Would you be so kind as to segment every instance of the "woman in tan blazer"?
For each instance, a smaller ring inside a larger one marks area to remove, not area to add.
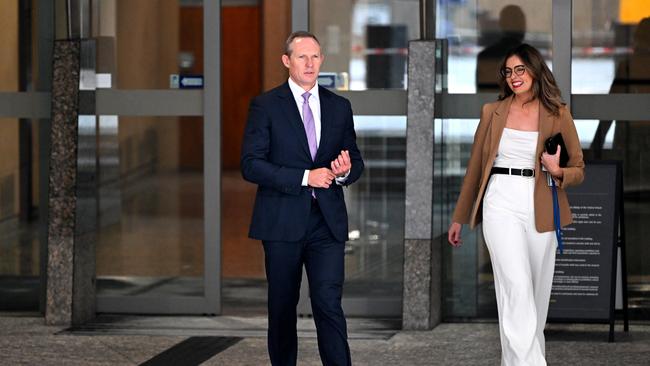
[[[493,269],[498,310],[502,351],[502,366],[517,365],[546,365],[543,329],[546,321],[551,290],[557,244],[554,228],[552,191],[546,174],[556,181],[558,191],[561,225],[565,226],[573,221],[564,188],[582,183],[584,166],[582,151],[573,120],[562,99],[554,78],[539,52],[530,45],[522,44],[511,50],[500,65],[499,80],[501,91],[498,101],[483,106],[466,173],[448,233],[448,240],[452,246],[460,246],[462,224],[470,224],[470,229],[482,222],[485,241],[489,251]],[[561,133],[570,157],[566,167],[559,167],[560,147],[553,156],[544,152],[544,141],[557,133]]]

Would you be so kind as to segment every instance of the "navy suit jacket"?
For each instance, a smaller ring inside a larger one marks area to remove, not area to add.
[[[360,178],[364,166],[360,152],[357,146],[350,101],[324,88],[319,86],[321,117],[321,136],[316,158],[312,161],[304,127],[296,102],[287,82],[280,86],[254,98],[250,104],[249,113],[242,146],[241,167],[243,178],[258,185],[249,234],[251,238],[266,241],[299,241],[306,233],[312,201],[310,189],[301,185],[304,171],[324,167],[331,168],[330,164],[344,149],[349,151],[352,167],[344,185],[348,185]],[[314,188],[320,209],[331,232],[337,241],[348,241],[348,221],[342,186],[333,181],[328,189]]]

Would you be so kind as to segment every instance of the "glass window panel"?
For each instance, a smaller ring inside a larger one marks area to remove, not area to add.
[[[573,0],[573,23],[572,93],[579,94],[638,93],[650,93],[650,42],[650,2],[629,0],[614,1],[604,0]]]
[[[222,200],[221,213],[221,227],[222,303],[222,315],[267,315],[267,286],[264,261],[264,251],[261,241],[255,240],[248,237],[249,228],[256,194],[257,186],[243,179],[240,169],[227,168],[222,164],[223,169],[221,173]]]
[[[111,82],[100,86],[105,88],[124,89],[168,89],[179,82],[172,80],[172,75],[203,75],[203,8],[200,1],[180,1],[176,0],[144,1],[114,0],[116,1],[97,1],[98,22],[92,30],[98,42],[97,61],[97,72],[104,75],[104,80]]]
[[[38,136],[42,121],[7,117],[0,117],[0,311],[38,311],[41,286],[40,278],[41,270],[40,232],[42,222],[39,216],[40,142]],[[0,42],[0,92],[22,92],[35,90],[39,82],[38,58],[39,42],[49,42],[38,38],[34,24],[38,13],[37,2],[8,0],[2,2]]]
[[[406,139],[406,116],[354,116],[358,145],[364,159],[365,169],[361,178],[346,190],[345,195],[349,218],[350,239],[346,244],[344,297],[348,299],[357,297],[401,299],[402,291],[405,178]]]
[[[406,67],[408,40],[419,39],[419,0],[360,0],[356,1],[342,0],[310,0],[310,30],[319,37],[325,56],[325,61],[321,69],[321,75],[331,74],[337,78],[339,89],[348,90],[385,89],[406,89]]]
[[[8,92],[31,91],[35,89],[39,82],[38,56],[39,43],[52,41],[45,39],[40,39],[37,32],[39,28],[34,24],[37,20],[38,10],[38,2],[11,0],[4,0],[2,4],[2,10],[0,14],[0,23],[2,27],[0,34],[0,44],[2,51],[0,55],[0,92]]]
[[[8,5],[3,5],[3,10],[0,14],[0,22],[3,30],[0,34],[0,44],[3,50],[0,54],[0,91],[19,91],[20,58],[19,39],[20,35],[19,24],[19,13],[18,0],[8,1]]]
[[[436,34],[438,38],[448,39],[448,92],[454,93],[497,92],[497,72],[498,64],[509,48],[523,42],[528,43],[538,48],[550,65],[551,51],[552,16],[551,0],[532,0],[520,1],[514,6],[510,0],[445,1],[439,0],[437,4]]]
[[[40,291],[40,227],[41,221],[38,214],[39,198],[39,162],[38,153],[39,147],[38,134],[39,122],[35,121],[10,118],[0,118],[0,311],[38,311]]]
[[[99,222],[97,252],[97,286],[99,295],[146,296],[203,296],[204,249],[203,190],[203,117],[131,117],[101,116],[98,143],[100,173],[98,193],[99,201]]]
[[[434,210],[433,214],[434,234],[442,240],[443,256],[443,315],[444,319],[473,318],[496,318],[496,307],[491,265],[489,255],[484,243],[480,225],[472,231],[464,224],[463,245],[459,248],[453,248],[446,244],[446,233],[460,190],[470,156],[474,133],[478,125],[478,119],[437,119],[435,123],[434,182]]]
[[[19,214],[20,209],[19,192],[22,187],[20,187],[20,143],[19,138],[20,120],[13,118],[0,118],[0,155],[2,158],[0,160],[0,222],[12,218],[16,218]]]
[[[623,175],[625,218],[629,303],[632,319],[646,319],[650,306],[648,302],[650,298],[650,270],[647,259],[650,254],[650,249],[647,243],[647,239],[650,235],[650,229],[647,224],[650,220],[650,124],[645,121],[594,121],[578,120],[576,126],[588,124],[593,132],[584,135],[579,128],[581,142],[585,151],[585,159],[621,160],[623,164]]]

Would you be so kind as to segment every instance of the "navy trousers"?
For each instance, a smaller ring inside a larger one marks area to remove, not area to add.
[[[341,305],[342,289],[344,278],[344,243],[335,240],[330,231],[318,206],[317,202],[313,200],[310,212],[308,230],[304,237],[299,242],[286,242],[264,241],[266,272],[268,283],[268,349],[272,366],[296,366],[297,354],[297,332],[296,327],[297,317],[296,308],[298,303],[303,264],[306,270],[309,284],[312,311],[317,331],[318,346],[321,360],[325,366],[336,365],[347,366],[351,365],[350,353],[347,338],[346,322]]]

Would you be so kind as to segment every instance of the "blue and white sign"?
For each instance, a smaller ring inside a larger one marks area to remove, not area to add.
[[[337,87],[337,73],[331,72],[321,72],[318,76],[318,84],[326,88],[332,89],[336,89]]]
[[[344,90],[348,90],[349,86],[349,80],[347,72],[339,72],[341,73],[333,72],[321,72],[318,76],[318,84],[323,87],[331,89]]]
[[[202,89],[204,85],[204,77],[201,75],[179,75],[179,89]]]

